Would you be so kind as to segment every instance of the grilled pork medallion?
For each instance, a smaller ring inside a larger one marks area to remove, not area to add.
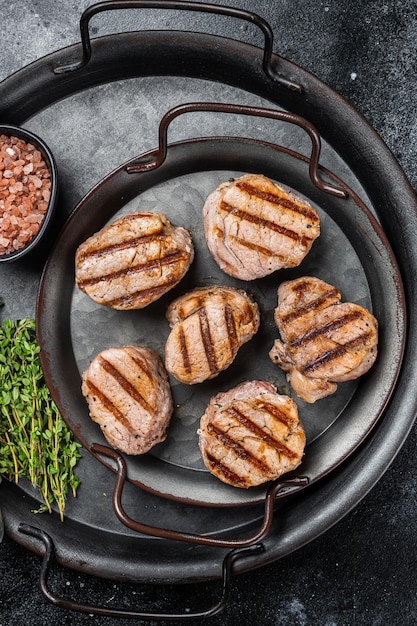
[[[204,463],[211,473],[222,481],[235,487],[246,488],[262,484],[296,468],[301,462],[305,446],[305,433],[299,420],[297,407],[294,401],[287,396],[278,394],[275,387],[268,383],[260,381],[248,381],[226,392],[218,394],[212,398],[200,422],[199,437],[199,445]]]
[[[199,383],[216,376],[233,362],[240,347],[252,338],[259,328],[260,318],[258,305],[244,291],[229,287],[212,286],[208,288],[198,288],[174,300],[167,310],[167,318],[172,329],[167,340],[165,350],[165,367],[178,380],[186,384]]]
[[[318,214],[306,201],[287,191],[262,175],[246,174],[239,178],[223,183],[209,195],[203,208],[203,219],[206,242],[210,252],[222,270],[233,277],[243,280],[252,280],[263,277],[279,269],[298,266],[310,250],[313,243],[320,233],[320,226]]]
[[[341,303],[341,295],[338,289],[317,278],[305,276],[295,280],[282,283],[278,289],[278,305],[275,311],[275,319],[281,338],[275,341],[269,357],[287,373],[287,379],[298,396],[307,402],[312,403],[335,392],[337,387],[336,383],[355,379],[367,372],[373,364],[377,356],[378,326],[377,320],[368,310],[354,303]]]
[[[125,346],[118,348],[110,348],[99,353],[82,375],[82,393],[87,399],[91,418],[98,423],[106,439],[111,446],[131,455],[145,454],[149,449],[166,438],[166,431],[173,409],[173,404],[166,371],[158,354],[151,349],[132,346]]]
[[[77,286],[99,304],[122,310],[140,309],[155,301],[179,283],[188,270],[194,257],[194,248],[190,234],[184,228],[172,226],[166,217],[158,213],[138,212],[121,217],[94,234],[77,248],[75,262],[75,276]]]

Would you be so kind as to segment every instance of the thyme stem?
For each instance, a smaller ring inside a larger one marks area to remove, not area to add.
[[[17,483],[20,477],[26,477],[39,491],[44,503],[37,512],[47,510],[52,513],[52,504],[56,502],[61,520],[64,520],[64,510],[69,487],[75,497],[80,480],[75,474],[75,467],[80,455],[80,444],[73,439],[71,432],[63,420],[52,398],[44,380],[39,358],[40,349],[36,340],[35,321],[29,318],[16,321],[5,319],[0,330],[0,483],[3,477]]]

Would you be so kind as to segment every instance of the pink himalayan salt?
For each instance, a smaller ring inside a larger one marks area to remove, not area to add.
[[[24,248],[39,231],[47,209],[51,191],[50,173],[40,151],[36,149],[33,145],[13,136],[0,135],[0,215],[0,256]]]

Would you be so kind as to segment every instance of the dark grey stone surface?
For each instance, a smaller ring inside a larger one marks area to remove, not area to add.
[[[221,616],[208,620],[209,624],[329,626],[366,625],[412,625],[417,623],[417,599],[415,583],[417,544],[416,433],[414,429],[391,466],[373,489],[354,510],[322,536],[285,558],[234,580],[230,601]],[[255,11],[269,19],[275,35],[274,50],[315,74],[341,94],[367,119],[391,149],[416,189],[417,122],[415,113],[417,100],[417,4],[411,0],[356,2],[341,0],[308,3],[302,0],[259,1],[255,4],[247,0],[226,1],[222,3]],[[48,0],[7,2],[0,0],[0,80],[39,57],[78,40],[78,19],[82,9],[92,3]],[[0,546],[0,626],[105,624],[118,626],[127,621],[66,612],[45,602],[37,590],[40,559],[6,538]],[[217,597],[219,586],[215,583],[174,587],[137,586],[82,576],[76,572],[56,566],[51,576],[51,585],[62,593],[87,602],[134,609],[178,610]],[[146,10],[139,15],[142,28],[187,28],[206,31],[206,21],[200,15],[188,16]],[[260,36],[249,27],[217,17],[212,22],[213,31],[260,45]],[[139,14],[135,11],[128,14],[100,17],[94,21],[92,34],[133,28]],[[116,164],[126,157],[116,154]]]

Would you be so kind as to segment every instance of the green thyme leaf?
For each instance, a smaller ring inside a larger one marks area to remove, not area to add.
[[[0,329],[0,483],[3,477],[17,483],[22,476],[29,479],[33,486],[39,490],[44,503],[36,512],[52,511],[52,504],[56,502],[62,521],[69,488],[75,497],[79,482],[74,470],[80,455],[80,444],[73,439],[71,432],[63,420],[44,380],[39,358],[40,347],[36,342],[35,320],[27,318],[16,321],[7,318]]]

